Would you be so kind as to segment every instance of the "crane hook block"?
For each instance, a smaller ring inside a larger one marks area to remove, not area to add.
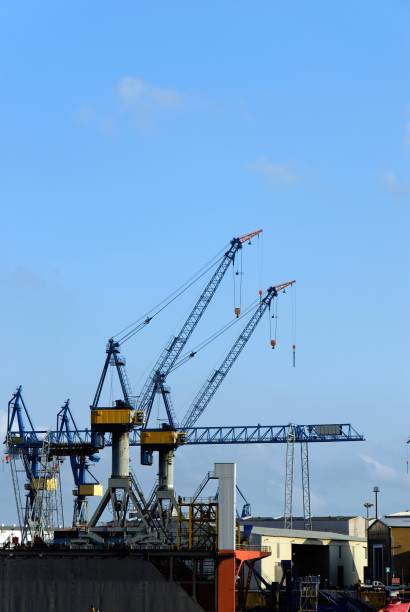
[[[241,311],[240,307],[235,307],[234,309],[234,313],[237,318],[239,318]]]
[[[275,349],[276,345],[276,341],[275,339],[271,339],[271,345],[272,349]]]

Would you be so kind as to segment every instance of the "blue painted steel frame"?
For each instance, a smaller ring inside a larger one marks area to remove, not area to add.
[[[258,425],[251,426],[195,427],[184,429],[178,427],[177,431],[186,433],[186,441],[184,445],[218,444],[281,443],[286,443],[289,425]],[[292,425],[296,434],[295,442],[341,442],[364,441],[364,437],[355,430],[351,424],[314,424],[312,425]],[[51,444],[72,449],[73,454],[79,454],[82,450],[92,452],[93,448],[91,444],[91,428],[73,432],[53,431],[35,431],[36,437],[33,437],[33,433],[23,435],[25,444],[18,444],[27,448],[40,447],[42,443],[41,439],[48,433]],[[130,446],[140,446],[140,435],[141,429],[134,429],[130,434]],[[104,446],[111,446],[111,435],[107,433],[104,437]],[[12,435],[17,435],[21,436],[21,432],[8,432]],[[324,428],[328,428],[328,432],[324,432]]]

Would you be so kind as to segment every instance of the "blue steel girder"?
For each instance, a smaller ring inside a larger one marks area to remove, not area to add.
[[[186,444],[234,444],[265,443],[287,443],[289,425],[259,425],[253,426],[198,427],[189,428],[185,429],[186,437]],[[363,441],[364,437],[355,430],[351,424],[339,424],[335,425],[293,425],[296,435],[295,442],[330,442],[353,441]]]
[[[287,443],[288,430],[291,425],[295,434],[295,442],[317,443],[322,442],[347,442],[362,441],[366,439],[350,424],[266,425],[255,425],[208,427],[176,428],[177,432],[184,433],[186,437],[183,445],[226,444],[258,444]],[[19,448],[39,448],[42,444],[42,439],[48,432],[50,443],[50,451],[56,455],[84,454],[89,455],[98,450],[91,444],[91,429],[76,430],[76,438],[74,443],[71,439],[71,435],[60,431],[36,431],[36,439],[30,434],[25,434],[18,444]],[[141,428],[135,428],[130,433],[130,446],[140,446],[140,438]],[[111,434],[104,434],[104,446],[111,446]],[[20,434],[18,432],[10,432],[11,436]]]

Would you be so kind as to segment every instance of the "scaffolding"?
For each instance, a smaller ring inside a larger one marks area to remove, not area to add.
[[[319,589],[320,581],[320,576],[308,576],[300,579],[299,586],[299,603],[298,612],[317,612],[318,608]]]
[[[215,550],[217,546],[218,503],[212,498],[205,500],[197,498],[192,501],[185,497],[178,507],[177,538],[177,543],[178,549],[199,550]]]
[[[60,484],[60,473],[61,459],[50,456],[50,437],[46,434],[39,449],[29,451],[17,440],[8,439],[9,457],[14,492],[21,535],[22,544],[38,538],[44,540],[49,539],[55,527],[64,526],[64,519],[62,497],[62,492]],[[23,487],[26,492],[24,503],[22,492]],[[24,486],[21,482],[24,474]],[[35,452],[35,457],[29,454]]]

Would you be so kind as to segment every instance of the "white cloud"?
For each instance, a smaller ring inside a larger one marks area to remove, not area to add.
[[[393,195],[397,197],[406,197],[410,196],[410,184],[406,183],[403,183],[393,171],[387,171],[383,177],[384,183],[388,191]]]
[[[259,157],[256,161],[248,165],[249,170],[265,178],[275,187],[289,187],[299,182],[299,177],[289,165],[274,163],[266,157]]]
[[[373,477],[382,481],[396,481],[401,480],[401,476],[397,471],[390,467],[380,462],[372,457],[368,455],[360,455],[360,457],[367,467],[372,477]]]
[[[96,128],[105,135],[110,137],[114,136],[124,120],[130,120],[133,126],[143,130],[151,130],[161,114],[167,112],[180,110],[185,104],[187,100],[185,95],[173,88],[157,86],[139,77],[133,76],[124,76],[117,81],[114,90],[115,98],[113,107],[107,107],[104,112],[99,105],[83,104],[75,114],[73,119],[80,125]]]
[[[120,98],[127,107],[142,108],[146,110],[177,109],[182,107],[183,97],[176,89],[160,87],[151,84],[141,78],[137,77],[126,76],[121,78],[117,87],[117,92]]]

